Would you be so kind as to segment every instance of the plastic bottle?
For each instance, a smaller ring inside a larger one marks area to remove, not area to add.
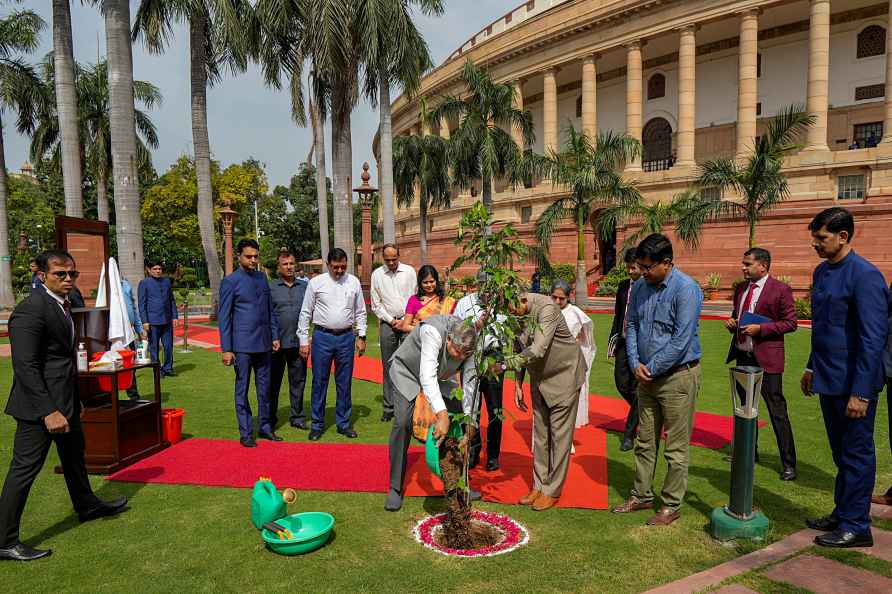
[[[138,343],[136,357],[138,363],[144,363],[148,361],[148,344],[146,340],[140,340]]]
[[[77,353],[77,368],[78,372],[88,372],[88,353],[86,349],[85,345],[82,341],[78,346]]]

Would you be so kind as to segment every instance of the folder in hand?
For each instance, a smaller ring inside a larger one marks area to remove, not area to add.
[[[738,322],[738,327],[741,328],[751,324],[763,324],[773,322],[770,318],[760,315],[753,313],[747,312],[743,314]]]

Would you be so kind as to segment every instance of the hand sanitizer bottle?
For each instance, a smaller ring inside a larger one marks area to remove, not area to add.
[[[85,345],[82,341],[78,346],[77,353],[77,368],[78,372],[88,372],[88,353],[86,349]]]

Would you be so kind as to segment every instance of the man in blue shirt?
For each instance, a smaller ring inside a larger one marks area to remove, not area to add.
[[[160,362],[158,350],[159,341],[164,351],[164,362],[160,370],[162,376],[174,376],[173,361],[173,321],[178,318],[177,310],[170,279],[163,276],[162,262],[157,260],[148,262],[149,277],[140,281],[138,288],[140,316],[142,320],[144,330],[148,335],[149,348],[153,361]]]
[[[306,361],[300,356],[297,329],[299,317],[307,285],[307,279],[295,276],[295,257],[283,247],[277,258],[277,268],[278,278],[270,283],[271,296],[274,310],[278,320],[280,348],[271,355],[270,406],[271,426],[275,428],[278,420],[277,413],[279,395],[285,370],[287,366],[290,401],[290,426],[300,429],[307,430],[306,417],[303,407],[307,368]]]
[[[652,485],[660,439],[664,425],[667,433],[665,453],[668,468],[662,491],[662,507],[647,521],[648,525],[667,526],[679,518],[679,511],[687,486],[690,441],[696,400],[701,381],[700,357],[701,351],[698,330],[703,294],[697,283],[674,266],[672,244],[666,236],[652,233],[636,247],[636,258],[643,277],[634,283],[628,310],[626,346],[630,369],[634,371],[638,384],[639,433],[635,443],[636,475],[630,498],[612,509],[613,513],[625,513],[654,508]]]
[[[812,308],[811,352],[807,368],[802,377],[801,386],[804,394],[819,393],[821,408],[834,462],[838,469],[834,492],[834,508],[830,515],[805,521],[810,528],[827,532],[815,537],[815,544],[838,548],[872,546],[870,500],[875,481],[876,460],[874,438],[874,425],[878,395],[884,384],[883,354],[888,332],[888,291],[882,272],[850,248],[854,232],[854,221],[850,211],[834,206],[819,213],[809,225],[813,248],[824,261],[814,270],[811,296]]]
[[[38,273],[39,273],[39,269],[36,258],[30,258],[29,264],[31,275],[31,280],[29,288],[29,292],[34,289],[42,287],[43,284]]]
[[[253,436],[253,419],[248,397],[248,390],[252,369],[255,377],[255,389],[258,402],[259,438],[274,441],[283,441],[275,432],[271,420],[269,393],[271,353],[278,351],[280,346],[278,320],[273,307],[269,282],[264,273],[257,271],[259,245],[254,239],[242,239],[237,246],[239,267],[221,282],[218,318],[223,365],[235,367],[236,377],[234,395],[241,445],[248,448],[257,446]]]
[[[142,323],[132,287],[126,279],[121,278],[121,289],[127,309],[128,317],[136,337],[134,343],[131,343],[131,349],[135,351],[137,342],[148,339]],[[136,374],[134,373],[133,381],[127,392],[131,400],[139,400],[139,395],[136,378]]]

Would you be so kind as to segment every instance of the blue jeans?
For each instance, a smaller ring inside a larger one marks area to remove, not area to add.
[[[234,393],[236,414],[241,439],[253,438],[253,420],[248,393],[251,372],[253,368],[255,377],[255,390],[258,402],[259,433],[272,433],[273,429],[270,423],[269,389],[270,381],[270,353],[266,352],[258,353],[244,353],[236,352],[234,365],[236,374],[235,389]]]
[[[149,325],[148,340],[151,357],[154,362],[160,362],[158,348],[160,342],[164,352],[164,362],[161,367],[161,373],[169,373],[173,372],[173,327],[172,322],[164,325]]]
[[[875,482],[876,461],[874,439],[874,424],[877,405],[877,400],[870,401],[866,417],[855,419],[847,417],[846,412],[849,397],[845,395],[820,395],[820,402],[834,462],[837,468],[834,492],[835,507],[831,515],[839,524],[839,529],[861,535],[870,532],[870,501]]]
[[[317,330],[312,335],[312,365],[313,373],[311,403],[312,413],[312,429],[322,431],[325,426],[325,409],[331,366],[333,359],[335,363],[336,403],[336,424],[339,429],[349,429],[352,412],[351,387],[355,345],[355,336],[351,331],[338,336]]]

